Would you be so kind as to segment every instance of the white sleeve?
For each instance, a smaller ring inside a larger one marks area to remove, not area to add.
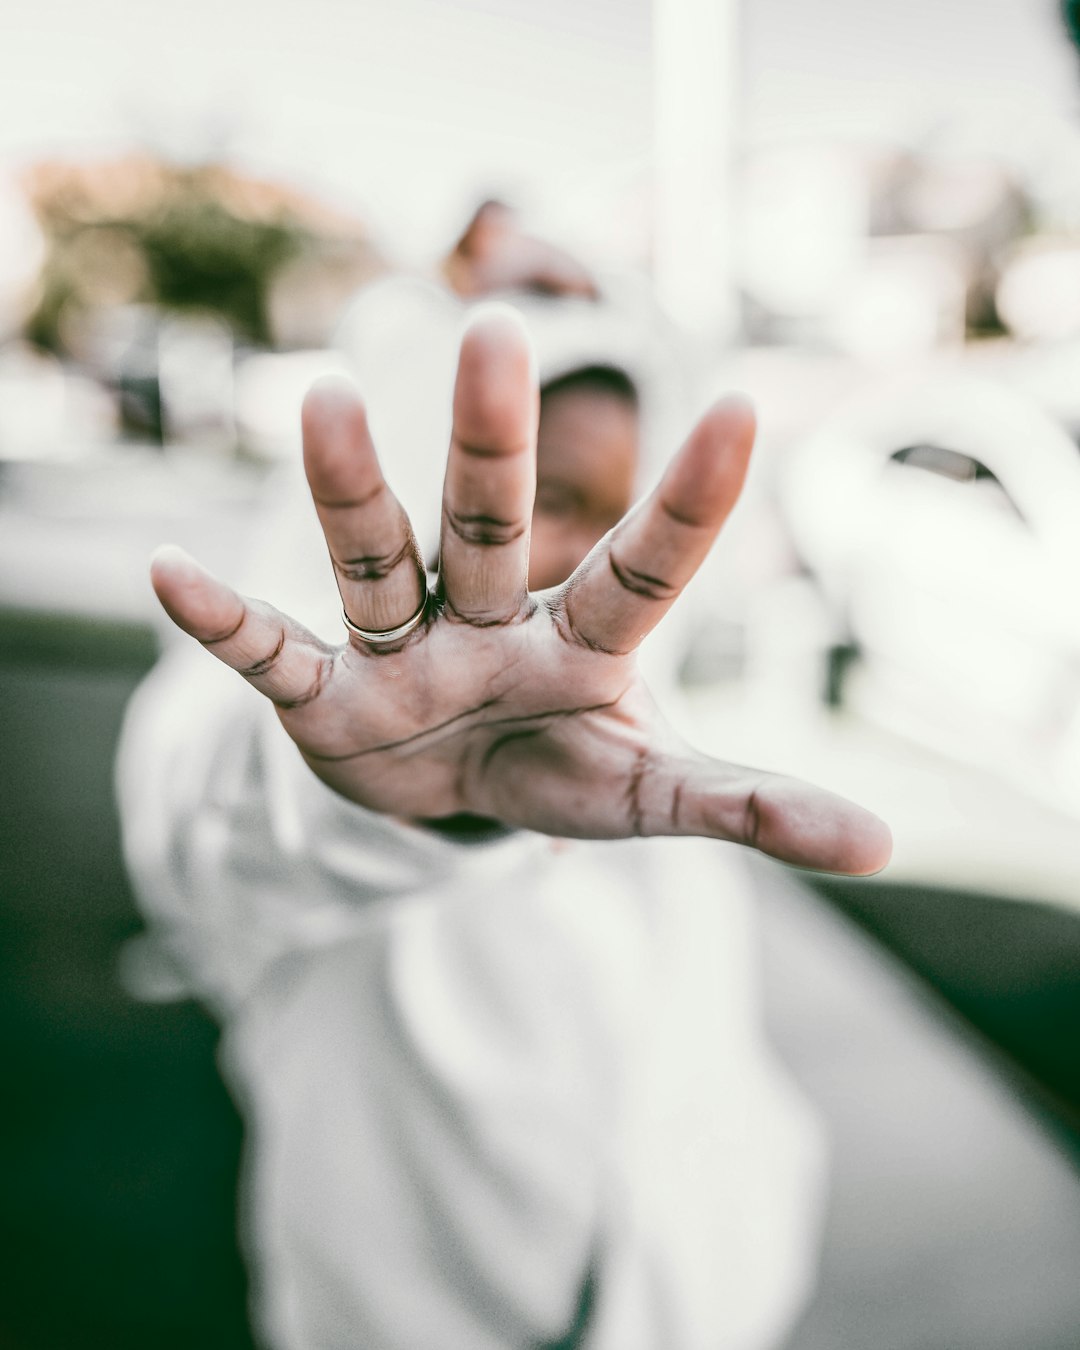
[[[809,1266],[807,1178],[817,1172],[803,1122],[773,1081],[754,1030],[739,889],[718,865],[723,846],[686,840],[560,845],[523,832],[483,846],[463,845],[352,805],[323,785],[304,765],[267,703],[230,672],[196,650],[168,658],[134,700],[118,768],[127,854],[141,896],[199,995],[224,1015],[223,1062],[247,1122],[245,1191],[257,1313],[273,1350],[413,1350],[483,1350],[556,1341],[571,1325],[595,1264],[599,1299],[587,1342],[597,1350],[698,1347],[705,1325],[739,1350],[770,1343],[761,1326],[786,1311]]]
[[[472,859],[491,845],[460,845],[434,833],[354,805],[323,784],[303,762],[268,701],[192,644],[170,651],[137,691],[126,713],[117,763],[116,781],[125,858],[139,901],[157,937],[196,995],[221,1015],[228,1015],[282,954],[341,941],[380,921],[384,911],[425,895],[476,865]]]
[[[256,1314],[274,1350],[396,1349],[437,1342],[445,1350],[482,1350],[549,1339],[572,1322],[595,1234],[595,1130],[603,1115],[609,1054],[585,1025],[608,1028],[627,998],[600,999],[593,1017],[569,998],[560,1012],[565,1034],[549,1041],[552,1013],[536,985],[562,964],[540,947],[553,937],[528,904],[514,905],[544,873],[549,841],[521,833],[482,845],[460,844],[355,806],[325,787],[302,763],[267,702],[199,651],[170,654],[139,691],[128,714],[118,768],[126,854],[142,904],[195,992],[224,1020],[223,1065],[245,1118],[245,1238],[252,1259]],[[561,887],[558,902],[610,953],[579,897]],[[574,987],[602,983],[594,970],[583,970]]]

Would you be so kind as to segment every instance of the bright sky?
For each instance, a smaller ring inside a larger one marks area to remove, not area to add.
[[[651,138],[650,0],[198,0],[152,5],[143,0],[97,0],[90,6],[62,0],[0,6],[0,159],[144,141],[196,152],[223,142],[242,161],[326,191],[362,209],[398,257],[419,259],[441,244],[479,191],[511,190],[526,206],[543,201],[548,227],[573,229],[641,183]],[[1059,33],[1050,0],[742,0],[744,127],[751,138],[800,133],[898,136],[956,108],[1009,107],[1017,98],[1060,109],[1075,104],[1080,72]]]
[[[1059,0],[743,0],[747,78],[743,89],[745,121],[756,138],[790,134],[794,123],[804,135],[894,136],[908,134],[947,116],[1005,116],[1016,106],[1074,110],[1080,107],[1080,59],[1070,48],[1059,15]]]
[[[436,215],[444,243],[446,214],[460,214],[478,191],[505,187],[522,196],[571,194],[596,176],[616,176],[644,157],[650,128],[649,0],[580,0],[542,5],[520,0],[456,3],[439,0],[195,0],[151,6],[142,0],[98,0],[91,6],[73,6],[69,0],[36,0],[32,6],[4,6],[0,24],[0,154],[148,138],[195,153],[222,140],[243,160],[324,187],[363,207],[402,248],[424,245]]]

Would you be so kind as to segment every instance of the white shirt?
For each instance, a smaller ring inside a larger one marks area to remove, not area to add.
[[[813,1265],[820,1180],[820,1144],[803,1106],[774,1066],[758,1026],[749,896],[734,848],[706,840],[555,841],[523,831],[468,845],[363,809],[341,798],[309,772],[263,699],[195,650],[168,658],[136,696],[124,735],[119,777],[125,844],[136,887],[161,939],[224,1024],[223,1064],[247,1122],[245,1198],[257,1320],[274,1350],[475,1350],[542,1345],[566,1333],[589,1285],[591,1306],[581,1344],[592,1350],[756,1350],[776,1343],[805,1294]]]
[[[245,1235],[253,1270],[255,1316],[273,1350],[509,1350],[555,1343],[583,1322],[576,1344],[592,1350],[764,1350],[782,1337],[812,1278],[820,1204],[821,1142],[804,1106],[775,1066],[758,1027],[750,896],[735,848],[705,840],[555,841],[523,831],[468,845],[363,809],[334,794],[306,768],[266,701],[192,644],[165,660],[132,701],[118,770],[125,848],[137,891],[160,939],[224,1026],[223,1064],[246,1120]],[[458,317],[435,331],[426,373],[415,342],[433,301],[409,285],[374,292],[363,329],[375,354],[354,353],[376,393],[392,394],[394,372],[406,384],[374,420],[387,468],[424,540],[437,518],[428,448],[447,444],[446,409],[415,400],[453,355]],[[273,516],[255,590],[330,639],[340,628],[332,576],[306,492],[298,480]],[[651,659],[653,692],[663,694],[674,649],[670,625]]]

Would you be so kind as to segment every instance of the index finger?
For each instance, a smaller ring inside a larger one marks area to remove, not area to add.
[[[621,655],[634,650],[666,613],[705,558],[742,489],[757,426],[750,402],[734,395],[717,403],[703,416],[651,495],[600,541],[565,585],[562,604],[569,632],[587,647]]]

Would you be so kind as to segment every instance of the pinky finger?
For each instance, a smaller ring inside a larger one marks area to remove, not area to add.
[[[239,673],[280,708],[298,707],[312,701],[321,690],[332,666],[333,652],[306,629],[269,605],[246,599],[213,576],[178,546],[167,545],[158,549],[151,562],[151,581],[160,603],[176,625],[203,645],[215,657]]]

